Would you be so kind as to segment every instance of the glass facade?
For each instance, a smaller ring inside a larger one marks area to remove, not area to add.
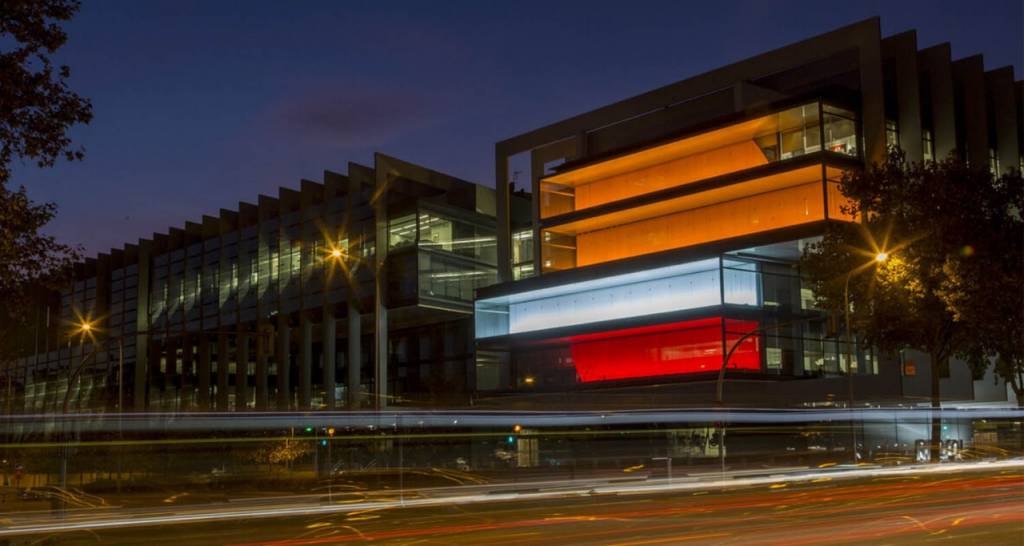
[[[847,201],[838,190],[838,181],[842,175],[842,170],[830,167],[824,170],[827,180],[822,180],[823,170],[818,164],[721,187],[719,188],[553,226],[542,232],[542,266],[544,272],[568,269],[774,230],[827,219],[850,220],[850,216],[842,210]]]
[[[542,218],[549,218],[654,192],[786,160],[821,151],[823,140],[827,151],[858,157],[856,116],[849,111],[813,102],[617,158],[550,176],[541,180],[540,214]]]
[[[722,257],[567,284],[504,296],[477,300],[475,307],[476,335],[478,339],[660,314],[723,305],[761,307],[765,304],[762,268],[758,262],[729,257]],[[799,279],[775,274],[767,284],[775,291],[784,280],[795,287],[794,292],[799,293]]]

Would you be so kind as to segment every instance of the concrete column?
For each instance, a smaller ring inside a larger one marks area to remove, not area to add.
[[[388,384],[389,344],[388,311],[385,300],[389,242],[387,196],[391,182],[398,172],[392,168],[377,154],[375,165],[376,182],[375,187],[380,196],[374,200],[375,238],[374,301],[374,332],[375,346],[373,354],[374,360],[374,389],[373,406],[378,409],[384,409],[388,403]]]
[[[388,311],[384,303],[384,290],[386,290],[385,274],[382,268],[377,271],[375,282],[376,287],[375,301],[375,342],[374,359],[375,363],[374,386],[374,407],[378,409],[387,408],[389,395],[388,388],[389,340]]]
[[[201,411],[208,411],[210,407],[211,375],[211,361],[210,340],[205,336],[201,335],[196,337],[198,346],[198,362],[197,371],[198,379],[197,408]]]
[[[989,135],[984,72],[984,64],[980,54],[955,61],[952,65],[954,85],[959,91],[962,118],[964,122],[963,135],[966,139],[967,157],[971,167],[985,170],[989,169]]]
[[[861,125],[866,149],[862,154],[867,165],[884,162],[886,155],[885,109],[884,86],[881,53],[881,39],[879,27],[875,26],[872,30],[872,35],[863,40],[859,49],[861,101]]]
[[[256,340],[255,391],[255,410],[267,410],[269,405],[268,386],[268,357],[270,337],[272,331],[268,325],[261,325]]]
[[[895,82],[898,110],[899,145],[909,161],[920,162],[923,158],[922,149],[921,94],[919,86],[919,73],[917,63],[917,52],[916,35],[914,31],[908,31],[903,33],[885,38],[882,42],[883,60],[895,64]]]
[[[229,364],[230,360],[228,352],[228,338],[226,334],[220,333],[217,339],[218,344],[217,349],[217,366],[216,375],[217,379],[216,406],[217,411],[228,411],[229,377]]]
[[[360,402],[359,390],[361,389],[361,318],[358,307],[350,298],[347,315],[348,329],[348,347],[346,360],[347,364],[347,405],[350,410],[358,409]]]
[[[304,313],[300,321],[299,380],[298,408],[304,410],[310,409],[311,403],[312,375],[312,322]]]
[[[955,106],[952,71],[950,59],[951,52],[949,43],[944,43],[919,51],[918,56],[918,65],[922,73],[926,73],[931,99],[931,113],[932,129],[936,160],[941,160],[957,149],[957,142]]]
[[[1019,167],[1020,149],[1018,141],[1018,117],[1012,67],[1007,66],[986,73],[986,90],[989,95],[989,102],[992,112],[993,127],[996,137],[997,152],[1002,174]]]
[[[511,200],[508,171],[509,170],[508,153],[498,144],[495,151],[495,180],[496,202],[497,242],[497,271],[499,283],[513,281],[511,269]],[[535,262],[540,263],[540,254],[535,257]],[[536,269],[539,273],[539,265],[535,265]]]
[[[237,337],[236,344],[236,363],[235,386],[235,411],[244,411],[247,407],[247,403],[249,398],[248,379],[249,347],[249,340],[250,336],[246,333],[240,332]]]
[[[326,409],[331,410],[335,409],[336,404],[335,395],[335,388],[336,380],[335,376],[336,354],[336,320],[333,314],[325,313],[322,325],[322,355],[323,371],[322,382],[325,393],[325,400]]]
[[[290,357],[290,329],[288,323],[287,317],[283,315],[278,315],[277,322],[277,337],[275,351],[275,358],[277,365],[277,408],[280,410],[286,410],[290,409],[291,396],[290,375],[291,368]]]

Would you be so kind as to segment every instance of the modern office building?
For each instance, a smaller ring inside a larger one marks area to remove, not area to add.
[[[157,411],[220,411],[355,408],[397,404],[458,405],[469,399],[474,367],[471,311],[474,289],[496,280],[495,190],[378,154],[372,168],[350,163],[347,176],[325,171],[323,183],[303,180],[298,190],[281,188],[276,197],[262,195],[256,200],[165,232],[83,262],[76,268],[72,285],[42,308],[24,337],[27,355],[8,371],[8,412],[39,412],[131,409]]]
[[[378,154],[373,168],[350,164],[347,175],[326,172],[322,183],[303,181],[298,191],[287,189],[86,261],[77,268],[72,287],[43,306],[23,339],[26,356],[6,371],[5,411],[43,412],[80,409],[205,410],[356,408],[392,405],[554,408],[627,404],[706,404],[714,400],[717,378],[727,359],[727,403],[782,405],[847,403],[850,370],[857,402],[913,403],[929,399],[927,358],[914,352],[885,356],[835,334],[800,278],[797,259],[830,223],[850,222],[836,183],[845,173],[882,160],[890,146],[899,146],[913,162],[954,155],[998,173],[1023,166],[1024,88],[1009,66],[986,70],[980,55],[953,60],[948,43],[919,49],[913,30],[882,39],[878,19],[870,19],[506,139],[496,145],[496,191]],[[952,401],[1006,402],[1006,388],[990,378],[976,382],[964,364],[955,362],[941,384],[944,397]],[[529,193],[513,190],[514,170],[529,173]],[[84,321],[94,325],[94,337],[77,330]]]
[[[928,400],[928,372],[923,355],[909,353],[886,358],[830,332],[825,315],[814,307],[814,296],[801,283],[797,262],[805,245],[819,237],[829,223],[849,222],[837,184],[843,174],[883,160],[889,148],[898,145],[912,162],[954,155],[998,173],[1022,167],[1022,85],[1009,66],[986,71],[981,56],[952,60],[948,43],[919,50],[913,30],[882,39],[878,19],[870,19],[509,138],[495,145],[498,200],[498,273],[503,283],[479,289],[476,303],[477,389],[531,400],[556,399],[608,403],[617,397],[649,403],[713,402],[717,377],[728,355],[728,377],[737,380],[732,401],[764,405],[845,402],[848,398],[848,370],[858,400],[897,402]],[[532,226],[527,230],[510,221],[509,165],[528,165],[532,194]],[[962,363],[956,363],[943,384],[943,396],[951,400],[977,400],[973,380]],[[1005,388],[984,396],[1005,400]],[[526,265],[520,256],[537,257]]]

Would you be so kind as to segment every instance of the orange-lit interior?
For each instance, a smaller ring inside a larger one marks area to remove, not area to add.
[[[788,227],[826,219],[821,165],[798,169],[724,187],[557,226],[546,239],[565,241],[575,236],[575,263],[564,263],[572,258],[563,253],[563,258],[546,265],[547,270],[589,265]],[[828,219],[851,220],[839,209],[845,201],[834,182],[828,182]],[[829,181],[842,176],[839,169],[827,168]],[[552,249],[544,257],[560,255]]]
[[[766,164],[769,160],[754,139],[778,130],[779,126],[797,122],[789,119],[782,113],[776,113],[599,163],[545,178],[542,182],[541,216],[545,218],[636,196]]]

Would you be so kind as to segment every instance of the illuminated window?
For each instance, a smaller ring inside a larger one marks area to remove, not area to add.
[[[259,283],[259,267],[258,260],[256,256],[250,256],[250,265],[249,263],[250,271],[249,281],[251,287],[258,287]]]
[[[761,303],[759,270],[753,262],[728,258],[721,264],[717,258],[698,261],[567,284],[500,297],[481,299],[476,302],[476,337],[482,338],[624,319],[726,304],[758,307]]]
[[[532,227],[512,232],[512,270],[514,280],[530,277],[534,275],[534,253],[533,246],[534,240]]]
[[[823,134],[826,141],[826,150],[847,155],[857,156],[856,115],[852,112],[815,102],[792,108],[598,163],[554,174],[541,180],[540,210],[542,219],[642,195],[821,151]],[[824,108],[824,125],[819,115],[819,107]]]
[[[934,161],[935,156],[933,136],[931,130],[926,129],[922,131],[922,156],[925,161]]]
[[[889,150],[897,149],[900,147],[899,142],[899,131],[897,122],[890,120],[886,120],[886,145]]]
[[[388,248],[393,249],[415,244],[416,239],[417,217],[415,213],[395,218],[390,220],[388,228],[389,234]]]
[[[709,372],[721,369],[723,362],[723,327],[721,317],[704,319],[570,337],[571,354],[580,383]],[[730,357],[728,369],[759,370],[761,366],[761,346],[757,335],[743,341]],[[744,333],[758,328],[758,322],[729,320],[729,330]]]
[[[850,111],[828,105],[823,105],[823,122],[826,151],[857,157],[859,153],[857,145],[858,140],[856,115]]]
[[[836,183],[841,178],[842,170],[827,168],[828,183],[824,185],[828,196],[828,208],[826,216],[821,165],[787,171],[711,190],[664,200],[603,215],[590,217],[554,226],[542,232],[541,263],[543,272],[563,270],[779,229],[827,219],[850,220],[842,210],[847,201],[841,194]]]

